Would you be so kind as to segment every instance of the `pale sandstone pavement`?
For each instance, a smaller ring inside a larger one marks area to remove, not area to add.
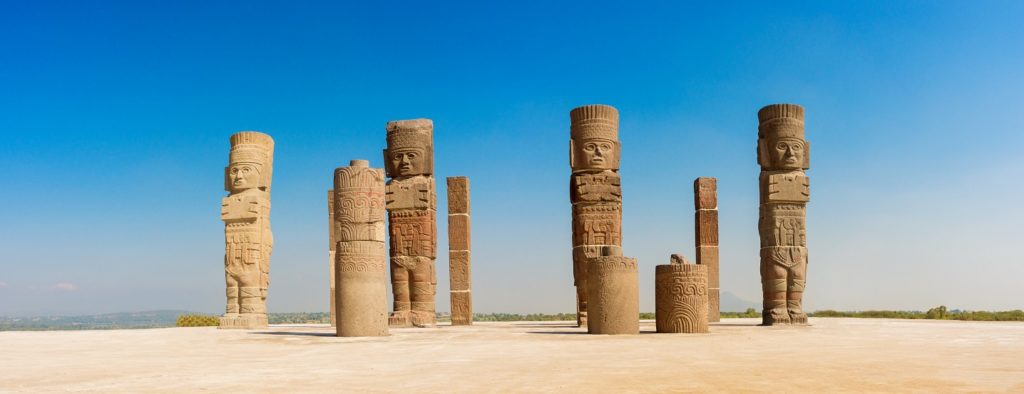
[[[812,318],[810,327],[758,327],[759,319],[726,319],[710,326],[711,334],[655,334],[653,321],[644,321],[639,336],[594,336],[568,322],[475,323],[471,326],[391,330],[391,337],[337,338],[330,326],[271,326],[268,330],[246,331],[194,328],[94,331],[0,332],[0,392],[94,391],[105,392],[293,392],[663,392],[696,391],[729,392],[826,392],[845,391],[898,392],[997,391],[1024,392],[1024,323]]]

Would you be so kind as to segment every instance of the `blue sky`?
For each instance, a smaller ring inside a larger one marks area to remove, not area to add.
[[[560,312],[573,310],[567,156],[569,110],[582,104],[609,103],[621,111],[625,254],[640,259],[641,310],[653,310],[653,267],[679,251],[693,259],[692,180],[700,175],[719,178],[723,291],[759,303],[757,218],[756,111],[763,105],[788,101],[806,106],[807,137],[813,145],[808,233],[810,258],[807,309],[924,309],[941,304],[964,309],[1024,308],[1024,250],[1018,246],[1023,219],[1024,137],[1024,4],[1017,2],[791,2],[777,3],[587,2],[401,3],[169,2],[153,4],[127,2],[7,2],[0,18],[0,314],[87,313],[174,308],[220,313],[223,307],[223,229],[218,212],[230,133],[254,128],[276,138],[272,222],[275,239],[268,306],[272,312],[327,310],[327,224],[325,198],[333,169],[359,157],[380,168],[386,121],[427,116],[435,121],[436,177],[469,175],[472,189],[474,306],[480,312]],[[445,222],[441,220],[438,268],[447,272]],[[447,275],[440,275],[438,310],[448,310]]]

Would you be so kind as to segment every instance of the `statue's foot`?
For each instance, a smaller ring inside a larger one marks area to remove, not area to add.
[[[436,326],[436,314],[428,312],[422,311],[412,311],[411,316],[411,324],[416,327],[431,327]]]
[[[411,313],[407,309],[402,311],[396,311],[391,313],[388,320],[390,327],[412,327],[411,318]]]
[[[587,325],[587,312],[580,312],[577,317],[577,321],[578,327],[586,327]]]
[[[802,307],[798,304],[790,303],[787,307],[791,324],[807,324],[807,315],[802,311]]]
[[[768,326],[775,325],[789,324],[791,323],[790,316],[786,308],[782,307],[777,308],[773,308],[765,311],[763,313],[762,325]]]

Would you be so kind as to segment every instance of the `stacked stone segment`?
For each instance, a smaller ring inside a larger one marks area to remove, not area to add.
[[[621,153],[621,145],[618,139],[619,114],[615,108],[607,105],[587,105],[570,110],[570,147],[569,151],[571,172],[569,185],[572,208],[572,235],[574,283],[577,297],[577,323],[581,326],[587,325],[589,310],[588,271],[589,259],[601,256],[603,250],[610,249],[613,255],[621,256],[622,236],[622,197],[620,177],[618,173]]]
[[[385,220],[385,191],[383,170],[370,168],[367,160],[352,160],[349,166],[337,168],[334,176],[333,233],[337,241],[335,245],[334,282],[334,315],[336,319],[336,335],[343,337],[384,336],[388,335],[386,256],[383,228]]]
[[[694,180],[695,221],[695,236],[697,264],[707,268],[708,321],[717,323],[720,319],[719,241],[717,190],[717,178],[701,177]]]
[[[473,320],[471,282],[471,243],[470,196],[469,179],[463,176],[447,178],[448,212],[449,266],[451,313],[451,325],[471,325]]]
[[[794,104],[774,104],[762,108],[758,113],[759,124],[757,157],[761,170],[759,181],[760,198],[759,225],[763,305],[762,320],[764,325],[791,324],[806,324],[807,317],[801,304],[806,283],[807,257],[806,232],[806,206],[809,200],[809,180],[804,171],[809,168],[810,146],[804,135],[804,108]]]
[[[656,330],[660,333],[708,333],[709,310],[708,265],[689,264],[681,256],[673,255],[672,264],[660,265],[656,266],[655,288],[656,292],[655,300],[656,308]]]
[[[251,329],[267,327],[266,300],[269,284],[269,271],[273,242],[269,218],[271,206],[270,199],[274,145],[273,139],[268,134],[252,131],[243,131],[230,136],[229,164],[225,169],[225,189],[230,194],[222,199],[221,218],[225,225],[225,271],[227,306],[225,314],[220,320],[219,328]]]

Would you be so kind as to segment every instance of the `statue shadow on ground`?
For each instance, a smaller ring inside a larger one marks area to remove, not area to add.
[[[574,323],[558,324],[553,324],[531,323],[518,323],[513,326],[522,327],[526,327],[547,328],[575,328],[579,327]]]
[[[588,332],[584,330],[585,331],[528,331],[527,334],[568,334],[589,335],[593,335]],[[655,331],[640,331],[638,335],[653,334],[659,334]],[[629,335],[606,335],[596,334],[595,336],[616,337],[627,336]]]
[[[275,335],[298,336],[303,336],[326,337],[336,337],[336,334],[331,332],[295,332],[273,331],[260,331],[258,332],[252,332],[249,334],[258,335]]]

